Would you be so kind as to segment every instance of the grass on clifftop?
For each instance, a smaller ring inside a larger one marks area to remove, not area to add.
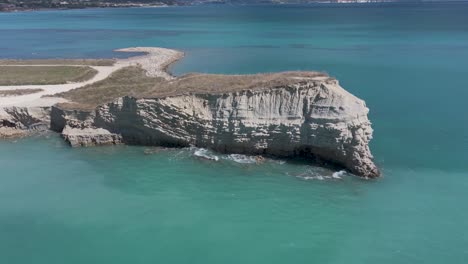
[[[4,85],[8,86],[15,85],[37,85],[60,84],[64,84],[68,82],[80,82],[88,80],[95,76],[98,72],[94,69],[87,66],[0,66],[0,85]]]
[[[286,87],[301,82],[305,79],[318,78],[318,77],[329,78],[327,74],[318,72],[306,72],[292,71],[290,72],[266,73],[243,75],[204,74],[196,73],[187,74],[179,77],[172,81],[161,83],[156,89],[150,90],[146,93],[139,96],[142,97],[158,97],[171,96],[190,93],[202,93],[215,94],[248,90],[261,90],[279,87]]]
[[[4,59],[0,61],[0,66],[7,65],[65,65],[63,66],[70,65],[95,66],[110,66],[114,65],[116,61],[113,59],[42,59],[24,60],[20,60]]]
[[[289,72],[246,75],[226,75],[204,74],[188,74],[169,81],[162,78],[147,77],[145,70],[140,67],[135,66],[131,66],[119,70],[113,73],[107,78],[101,81],[79,88],[55,95],[54,96],[62,97],[72,102],[60,105],[64,108],[88,110],[93,109],[99,105],[107,103],[124,96],[130,96],[138,98],[152,98],[170,96],[191,93],[209,93],[214,94],[218,93],[257,89],[267,89],[277,87],[283,87],[295,84],[301,82],[305,79],[313,79],[320,78],[329,79],[328,75],[320,72]]]
[[[138,96],[154,89],[157,84],[166,81],[162,78],[155,78],[146,76],[146,71],[140,67],[134,66],[129,66],[121,69],[113,73],[107,78],[101,81],[76,89],[54,95],[67,99],[73,102],[72,104],[62,104],[62,106],[69,108],[92,109],[99,105],[110,102],[120,97],[127,96]]]
[[[15,89],[13,90],[0,90],[0,97],[20,96],[23,95],[31,94],[41,92],[44,90],[42,89]]]

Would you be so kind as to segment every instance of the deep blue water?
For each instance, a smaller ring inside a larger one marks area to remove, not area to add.
[[[321,70],[337,77],[345,88],[367,102],[375,131],[371,147],[385,178],[374,181],[364,181],[347,175],[341,180],[310,178],[306,181],[303,176],[332,175],[327,171],[302,164],[237,165],[229,160],[216,165],[202,162],[190,156],[190,151],[160,153],[148,156],[143,154],[144,148],[124,147],[71,150],[56,136],[0,143],[0,263],[199,263],[304,263],[464,263],[468,257],[467,209],[468,165],[468,117],[466,108],[468,95],[468,3],[448,3],[444,4],[421,4],[281,6],[213,6],[135,9],[100,9],[7,13],[0,13],[0,58],[88,58],[124,56],[111,51],[116,48],[135,46],[158,46],[180,49],[186,52],[186,57],[171,68],[172,72],[250,73],[289,70]]]

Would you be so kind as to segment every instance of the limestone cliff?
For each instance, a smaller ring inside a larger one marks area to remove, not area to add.
[[[33,86],[44,91],[38,93],[8,96],[0,98],[0,137],[11,137],[49,128],[62,134],[63,138],[73,146],[87,146],[124,143],[131,144],[183,147],[192,146],[209,148],[220,152],[285,157],[305,157],[315,161],[337,164],[360,176],[377,177],[380,173],[375,165],[368,144],[372,137],[372,128],[367,116],[369,111],[364,102],[342,89],[337,80],[323,73],[315,72],[292,72],[246,75],[188,74],[181,76],[171,76],[166,70],[167,66],[183,56],[181,51],[150,47],[137,47],[117,51],[142,52],[146,54],[115,61],[113,65],[94,67],[99,73],[88,82]],[[6,90],[32,89],[28,86],[2,87]]]
[[[379,172],[373,161],[368,145],[372,137],[372,128],[367,116],[369,111],[364,102],[343,89],[335,79],[326,77],[309,78],[302,76],[294,77],[288,76],[290,81],[274,85],[234,89],[215,92],[183,92],[166,95],[144,96],[140,98],[124,97],[98,107],[91,112],[67,111],[53,106],[51,123],[53,129],[61,132],[66,140],[73,146],[123,143],[145,145],[157,145],[177,147],[195,146],[207,148],[226,153],[256,154],[283,157],[301,156],[332,163],[346,168],[356,175],[367,177],[378,177]]]
[[[103,128],[99,128],[95,126],[96,111],[72,110],[64,110],[57,107],[52,107],[51,116],[52,121],[51,124],[51,130],[61,133],[65,141],[69,143],[72,147],[104,145],[113,145],[122,143],[122,137],[118,134],[114,134]]]
[[[49,129],[50,121],[50,107],[15,107],[6,107],[0,108],[0,138],[16,137],[25,135],[33,131],[41,131]]]

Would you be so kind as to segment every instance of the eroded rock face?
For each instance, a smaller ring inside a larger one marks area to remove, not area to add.
[[[51,122],[51,129],[57,132],[60,132],[65,141],[69,143],[73,147],[77,147],[84,146],[82,147],[101,145],[113,145],[122,143],[122,137],[118,134],[112,133],[105,129],[96,127],[94,124],[95,115],[95,111],[63,110],[53,106],[51,113],[51,118],[54,122]]]
[[[193,146],[209,148],[220,152],[267,155],[282,157],[305,156],[337,164],[346,168],[356,175],[367,177],[377,177],[379,172],[372,159],[368,144],[372,137],[371,124],[367,117],[369,111],[364,102],[341,88],[335,79],[328,79],[321,81],[304,81],[288,86],[265,89],[254,89],[216,94],[190,94],[158,98],[146,98],[140,99],[125,97],[99,107],[84,120],[80,120],[64,112],[52,117],[52,123],[60,123],[59,127],[64,128],[64,136],[74,145],[86,145],[123,142],[131,144],[169,146],[178,147]],[[99,128],[97,139],[93,134]]]
[[[65,141],[69,143],[73,147],[84,146],[84,147],[88,146],[103,145],[114,145],[122,143],[122,140],[120,135],[112,133],[105,129],[99,128],[73,128],[67,125],[62,132],[62,136],[64,137]]]
[[[50,122],[50,107],[4,107],[0,109],[0,138],[5,138],[18,137],[23,136],[31,132],[48,130]]]

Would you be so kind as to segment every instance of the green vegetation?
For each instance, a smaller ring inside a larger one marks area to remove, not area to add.
[[[115,60],[111,59],[45,59],[23,60],[13,60],[5,59],[0,61],[0,66],[5,65],[72,65],[95,66],[111,66],[115,64]]]
[[[69,82],[79,82],[89,80],[97,74],[96,70],[87,66],[0,66],[0,85],[35,85],[58,84],[63,84]]]
[[[44,90],[42,89],[15,89],[13,90],[0,90],[0,97],[17,96],[25,95],[30,94],[41,92]]]

